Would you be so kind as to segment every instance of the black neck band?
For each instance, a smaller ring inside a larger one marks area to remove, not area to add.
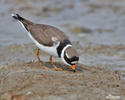
[[[67,45],[72,43],[67,39],[65,40],[62,42],[61,41],[58,47],[57,48],[57,52],[60,59],[61,55],[63,48]]]
[[[72,65],[70,59],[67,58],[66,53],[65,51],[64,54],[64,58],[67,63],[71,65]]]

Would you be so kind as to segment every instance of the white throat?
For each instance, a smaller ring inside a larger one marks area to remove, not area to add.
[[[64,57],[64,53],[66,49],[72,46],[73,45],[70,44],[66,45],[63,49],[61,54],[61,58],[65,64],[70,65],[65,61]]]

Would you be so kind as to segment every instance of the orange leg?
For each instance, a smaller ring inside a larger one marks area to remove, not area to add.
[[[40,59],[39,54],[39,49],[36,49],[36,55],[38,59],[40,66],[43,67],[43,68],[45,67],[41,65],[43,65],[43,63]]]
[[[52,56],[50,56],[49,60],[52,65],[53,63]]]
[[[57,68],[55,64],[53,63],[52,56],[50,56],[49,60],[52,65],[54,68],[54,70],[59,71],[63,70],[61,68]]]

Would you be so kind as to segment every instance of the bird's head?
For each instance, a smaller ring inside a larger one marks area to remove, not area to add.
[[[63,55],[65,63],[68,65],[72,66],[73,71],[75,72],[75,68],[77,63],[78,65],[79,57],[79,56],[75,49],[71,46],[72,47],[68,47],[64,52],[64,57]]]

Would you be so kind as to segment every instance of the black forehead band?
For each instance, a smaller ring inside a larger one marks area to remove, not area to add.
[[[71,58],[70,59],[71,63],[73,61],[78,61],[79,59],[79,57],[74,56]]]
[[[76,61],[80,60],[79,59],[79,57],[74,56],[71,58],[67,58],[65,51],[64,54],[64,58],[68,64],[69,63],[71,65],[72,65],[71,62]]]

